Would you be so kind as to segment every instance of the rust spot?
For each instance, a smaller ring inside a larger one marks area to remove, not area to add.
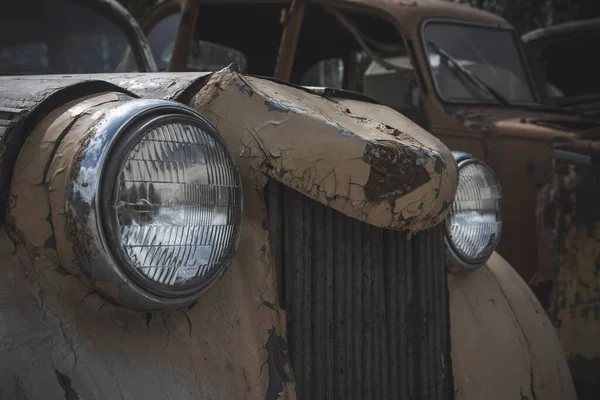
[[[363,160],[371,166],[369,178],[364,188],[366,197],[368,201],[387,199],[394,199],[412,191],[429,181],[430,177],[424,165],[431,155],[421,154],[414,148],[408,150],[406,146],[393,141],[378,141],[368,143],[363,154]]]
[[[275,326],[268,331],[269,336],[265,348],[268,354],[267,359],[269,378],[269,383],[265,398],[267,400],[274,400],[279,399],[279,394],[284,390],[284,386],[292,381],[286,370],[286,366],[289,366],[289,359],[287,343],[285,339],[277,335]]]

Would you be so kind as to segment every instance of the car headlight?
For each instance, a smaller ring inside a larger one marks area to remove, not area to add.
[[[183,306],[193,301],[221,277],[232,260],[240,233],[242,213],[242,190],[239,172],[220,135],[210,123],[192,109],[175,102],[159,100],[133,100],[110,110],[80,144],[70,169],[66,195],[67,207],[67,234],[81,245],[75,247],[81,266],[93,282],[107,282],[119,286],[118,301],[135,308],[148,309]]]
[[[469,154],[453,152],[458,165],[458,186],[455,198],[445,224],[446,228],[445,238],[448,266],[469,269],[476,268],[484,264],[489,258],[499,242],[502,229],[502,222],[503,202],[501,187],[491,168]]]

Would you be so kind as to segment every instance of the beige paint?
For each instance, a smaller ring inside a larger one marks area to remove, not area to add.
[[[75,145],[105,109],[128,99],[110,92],[73,102],[46,117],[32,133],[18,159],[13,182],[9,223],[0,232],[0,328],[0,343],[2,388],[14,388],[14,393],[1,393],[11,399],[23,393],[31,398],[55,398],[63,395],[55,370],[68,377],[79,396],[86,399],[125,398],[204,398],[209,399],[264,398],[270,384],[267,342],[272,329],[285,338],[285,314],[278,306],[274,266],[271,261],[268,234],[262,227],[266,216],[262,188],[266,179],[260,166],[264,159],[292,173],[272,176],[324,203],[331,194],[344,196],[330,204],[352,216],[358,206],[357,217],[382,227],[394,224],[416,231],[442,220],[440,199],[453,197],[456,183],[455,166],[445,146],[386,108],[344,100],[334,103],[299,90],[223,70],[192,102],[221,130],[240,167],[244,180],[244,217],[238,252],[231,269],[192,309],[149,313],[132,312],[106,302],[94,291],[79,270],[61,224],[65,179]],[[508,264],[495,254],[486,267],[461,276],[450,275],[453,371],[459,399],[523,399],[520,394],[536,399],[574,399],[570,376],[555,333],[529,289]],[[362,159],[366,139],[377,142],[384,139],[414,149],[438,152],[448,161],[439,178],[424,159],[431,179],[412,194],[399,197],[392,202],[367,202],[363,185],[371,172]],[[288,106],[301,108],[311,115],[266,111],[265,100],[287,98]],[[338,122],[360,138],[340,137],[339,130],[324,124],[324,114],[339,116]],[[323,178],[321,191],[313,191],[314,183],[335,169],[337,176],[346,177],[329,184]],[[294,398],[293,380],[283,386],[279,398]],[[421,214],[410,207],[416,201],[425,203]],[[289,364],[279,362],[286,375],[293,377]],[[398,214],[413,219],[403,225]],[[437,199],[429,193],[436,189],[441,190]],[[101,287],[106,294],[119,288]],[[294,126],[296,135],[283,128]],[[240,109],[250,110],[243,119]],[[46,178],[40,172],[49,166]]]
[[[7,334],[0,336],[0,355],[12,369],[6,376],[17,383],[0,386],[20,388],[30,398],[62,398],[62,388],[58,385],[55,370],[68,377],[72,387],[82,399],[145,398],[263,399],[270,383],[268,353],[265,347],[271,329],[285,339],[285,316],[278,306],[273,265],[269,256],[268,232],[261,227],[266,215],[262,193],[244,183],[244,216],[239,248],[234,262],[223,278],[191,309],[150,313],[133,312],[106,302],[94,291],[79,270],[69,243],[65,237],[61,213],[67,169],[77,142],[103,110],[124,101],[122,94],[107,93],[71,103],[46,117],[32,133],[19,157],[14,175],[9,224],[0,233],[0,249],[11,249],[0,253],[0,272],[3,277],[0,288],[0,303],[0,329]],[[77,122],[70,127],[57,149],[54,160],[48,158],[59,136],[77,116]],[[294,398],[294,386],[292,382],[284,385],[279,398]],[[49,247],[52,229],[47,217],[50,213],[52,217],[57,250]],[[287,375],[292,376],[290,366],[279,360]],[[50,165],[45,182],[41,173],[49,161]],[[2,393],[10,398],[16,398],[20,392]],[[7,227],[17,247],[4,232]]]
[[[191,105],[212,122],[224,137],[230,150],[238,158],[242,176],[259,187],[263,186],[268,175],[320,202],[352,217],[379,227],[402,229],[412,233],[434,226],[445,219],[448,205],[454,197],[457,181],[456,164],[449,150],[438,140],[408,119],[388,107],[350,100],[332,101],[297,88],[247,76],[225,69],[213,75],[207,84],[191,101]],[[366,185],[371,173],[371,166],[362,159],[368,142],[375,145],[378,152],[391,145],[400,150],[400,157],[393,161],[401,168],[404,153],[408,157],[418,155],[418,163],[424,167],[429,177],[428,181],[409,193],[380,200],[367,200]],[[282,102],[290,110],[286,112],[269,111],[267,102]],[[435,172],[435,158],[445,160],[445,167]]]
[[[548,317],[530,289],[513,268],[498,254],[494,253],[485,267],[464,274],[454,273],[449,274],[451,337],[452,346],[451,353],[456,395],[455,400],[487,399],[492,400],[519,399],[568,400],[576,398],[569,370],[557,336]]]

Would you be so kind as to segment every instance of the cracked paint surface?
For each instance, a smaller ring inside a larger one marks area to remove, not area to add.
[[[274,266],[271,261],[268,233],[261,225],[267,217],[261,193],[245,185],[243,225],[237,254],[232,266],[217,285],[197,302],[185,309],[145,313],[132,311],[112,304],[106,294],[118,296],[119,285],[97,282],[94,288],[79,269],[73,250],[74,244],[66,239],[63,214],[65,179],[78,142],[89,127],[102,115],[102,111],[128,99],[124,94],[107,93],[84,98],[68,104],[49,114],[30,135],[15,165],[8,223],[0,228],[0,329],[0,398],[123,399],[133,398],[190,399],[223,399],[240,398],[257,399],[294,398],[294,384],[290,368],[285,359],[285,315],[278,306]],[[274,354],[278,359],[277,368],[272,367]]]
[[[456,165],[450,152],[441,142],[400,114],[387,107],[354,100],[330,100],[295,87],[278,84],[264,79],[241,75],[227,68],[214,74],[189,104],[213,123],[224,137],[232,154],[236,157],[243,177],[259,188],[266,184],[266,177],[270,176],[318,201],[352,217],[376,226],[406,230],[410,234],[432,227],[443,221],[455,193],[457,181]]]

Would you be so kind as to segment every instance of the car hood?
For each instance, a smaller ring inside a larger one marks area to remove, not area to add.
[[[376,226],[405,230],[412,234],[442,222],[456,191],[457,181],[456,163],[449,149],[433,136],[400,114],[385,106],[346,97],[328,97],[325,92],[319,94],[307,89],[262,78],[242,75],[230,67],[218,72],[210,73],[107,74],[74,76],[47,76],[0,78],[0,110],[4,110],[3,134],[0,140],[0,175],[4,174],[0,189],[6,191],[14,158],[28,133],[38,120],[51,110],[73,100],[94,92],[121,92],[122,96],[171,99],[190,105],[206,117],[220,132],[237,162],[243,177],[256,188],[266,185],[267,177],[272,177],[314,199],[352,217]]]

